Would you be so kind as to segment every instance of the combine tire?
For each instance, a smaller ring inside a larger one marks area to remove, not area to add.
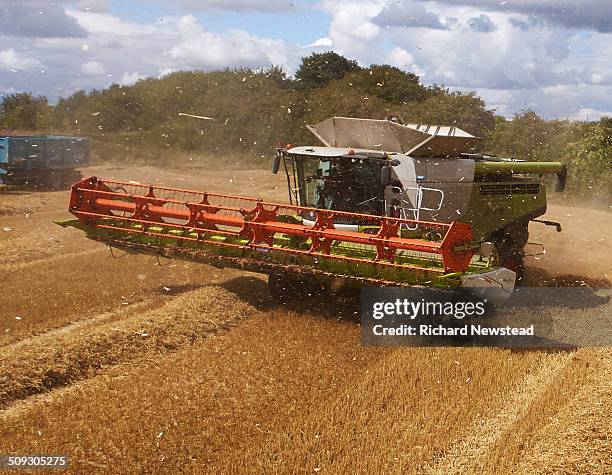
[[[528,223],[524,222],[516,222],[510,224],[494,233],[492,239],[495,245],[499,256],[500,264],[505,267],[517,273],[517,281],[522,280],[524,273],[524,248],[528,241]]]

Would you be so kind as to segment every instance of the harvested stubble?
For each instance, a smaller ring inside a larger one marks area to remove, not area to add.
[[[184,347],[198,342],[213,333],[225,330],[240,320],[256,312],[252,307],[238,299],[229,292],[218,287],[207,287],[180,296],[159,308],[142,312],[144,304],[119,312],[104,314],[66,328],[51,332],[0,348],[0,408],[14,400],[73,382],[95,374],[99,369],[122,362]]]
[[[459,473],[463,467],[466,473],[496,473],[495,464],[471,467],[473,452],[462,449],[455,457],[464,461],[447,469],[436,467],[446,453],[463,441],[476,436],[474,443],[486,461],[495,460],[501,443],[506,430],[519,428],[532,420],[528,409],[534,398],[540,406],[550,403],[549,411],[553,411],[570,398],[578,381],[561,379],[555,371],[575,366],[572,354],[520,353],[489,349],[431,348],[399,349],[389,354],[374,365],[363,369],[363,374],[350,385],[343,387],[333,400],[318,405],[298,420],[291,421],[283,431],[270,435],[265,442],[252,445],[245,453],[235,453],[226,463],[245,471],[254,466],[259,470],[290,473],[298,466],[302,474],[317,471],[332,473]],[[511,464],[524,448],[514,447],[504,455]],[[480,427],[478,421],[498,421],[501,427]],[[544,386],[539,389],[547,395],[541,399],[534,387],[538,381]],[[518,405],[518,412],[505,417],[499,415],[516,410]],[[559,387],[570,390],[555,394]],[[531,373],[537,374],[539,378],[532,378]]]
[[[381,352],[365,352],[358,347],[358,326],[299,315],[285,315],[279,313],[261,314],[193,347],[147,360],[145,365],[134,366],[118,365],[101,375],[63,389],[19,403],[0,413],[0,450],[4,453],[27,450],[43,453],[69,452],[75,473],[103,467],[111,474],[119,466],[122,473],[176,472],[219,467],[230,452],[243,450],[272,431],[280,430],[291,419],[298,418],[311,404],[326,400],[337,391],[338,386],[350,381],[367,362],[380,356]]]
[[[47,393],[16,401],[0,412],[0,453],[65,453],[70,456],[72,473],[193,473],[209,472],[347,473],[407,473],[611,473],[612,353],[608,350],[581,350],[569,353],[514,352],[484,349],[360,349],[358,326],[321,317],[261,310],[226,332],[206,333],[192,345],[187,332],[179,334],[182,342],[174,352],[153,338],[151,331],[137,324],[124,330],[122,345],[143,345],[107,350],[102,343],[122,319],[143,322],[162,299],[176,299],[175,288],[184,283],[183,292],[199,285],[228,280],[228,271],[176,267],[152,268],[149,258],[113,261],[99,245],[61,231],[51,223],[65,207],[68,194],[34,193],[3,197],[3,205],[33,212],[28,218],[11,212],[1,218],[15,231],[1,233],[0,286],[9,297],[0,311],[0,344],[26,339],[28,333],[46,331],[76,321],[65,334],[60,329],[38,340],[24,340],[26,351],[0,352],[3,375],[10,371],[27,375],[25,383],[39,390],[47,354],[67,372],[78,370],[77,380],[90,375],[71,360],[63,366],[62,356],[81,351],[98,374]],[[610,213],[551,204],[548,218],[561,221],[565,229],[561,235],[546,227],[530,226],[534,240],[545,243],[548,253],[529,263],[547,270],[530,271],[535,284],[576,285],[576,281],[610,278],[609,241]],[[168,184],[172,186],[254,195],[282,201],[286,190],[281,174],[271,178],[266,172],[236,171],[215,174],[209,170],[188,173],[141,167],[91,169],[87,174]],[[594,332],[601,332],[601,307],[583,309],[597,321],[581,318],[573,308],[563,309],[572,321]],[[117,359],[102,369],[84,342],[93,336],[95,349]],[[224,295],[218,314],[222,318],[242,303],[233,295]],[[242,282],[237,293],[250,299],[264,287]],[[129,294],[140,288],[122,311],[91,317],[121,307],[127,284]],[[178,307],[193,308],[198,293],[188,293]],[[63,338],[70,334],[82,336],[83,347]],[[142,289],[135,278],[140,272],[148,276]],[[171,293],[159,291],[165,284],[174,289]],[[151,337],[137,336],[144,329]],[[28,317],[16,322],[15,315]]]
[[[527,452],[517,461],[516,470],[520,473],[541,473],[546,474],[573,473],[612,474],[612,349],[602,349],[589,354],[595,357],[590,361],[585,359],[582,363],[591,366],[591,370],[579,391],[571,401],[554,414],[550,415],[550,408],[542,412],[541,416],[548,422],[539,426],[531,433]],[[598,363],[594,369],[592,363]]]
[[[154,256],[130,256],[114,259],[103,245],[90,241],[92,249],[81,254],[61,255],[36,262],[0,268],[0,282],[4,296],[11,296],[3,301],[0,307],[0,345],[6,345],[39,333],[70,324],[110,310],[122,308],[127,304],[149,299],[165,299],[178,291],[192,289],[199,285],[209,284],[214,280],[209,267],[182,262],[164,262],[162,266],[157,265]],[[221,270],[213,274],[225,275]],[[164,287],[172,291],[167,292]]]
[[[574,353],[514,353],[506,350],[433,348],[399,349],[370,349],[358,348],[359,328],[353,324],[276,311],[259,314],[226,332],[184,350],[146,360],[146,365],[131,367],[120,365],[99,376],[51,394],[15,405],[1,414],[0,440],[7,441],[5,449],[71,453],[76,471],[93,466],[107,472],[120,465],[124,473],[179,471],[311,473],[316,469],[330,473],[420,472],[431,466],[456,444],[469,437],[474,421],[494,419],[510,400],[532,404],[528,374],[542,374],[544,388],[532,397],[559,392],[560,397],[547,399],[555,409],[567,402],[581,378],[574,378],[566,383],[560,378],[568,365],[574,366]],[[513,427],[511,417],[499,431]],[[562,371],[547,374],[551,366]],[[496,451],[496,438],[490,447]],[[520,412],[517,425],[524,419]]]

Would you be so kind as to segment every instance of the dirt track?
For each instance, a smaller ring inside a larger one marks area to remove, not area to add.
[[[0,313],[0,449],[0,453],[68,453],[76,471],[159,472],[173,470],[316,472],[523,472],[581,472],[604,473],[612,471],[610,428],[612,424],[612,352],[605,348],[561,352],[517,352],[495,349],[361,349],[354,305],[317,306],[310,300],[289,309],[270,306],[263,276],[180,262],[159,262],[144,256],[113,258],[103,246],[86,240],[78,231],[59,228],[51,221],[66,218],[67,193],[12,192],[0,194],[0,284],[4,296]],[[529,260],[528,282],[535,285],[610,286],[612,213],[551,204],[547,218],[562,222],[565,231],[531,224],[531,241],[544,243],[547,254]],[[271,176],[266,170],[174,172],[142,168],[99,167],[87,170],[88,174],[193,188],[255,195],[285,201],[286,190],[283,178]],[[558,310],[576,318],[581,331],[596,332],[598,321],[612,313],[609,301],[591,307]]]

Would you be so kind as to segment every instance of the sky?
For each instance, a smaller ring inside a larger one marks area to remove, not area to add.
[[[212,70],[228,67],[260,68],[278,64],[292,75],[305,55],[332,50],[362,64],[390,64],[419,75],[425,85],[442,84],[454,90],[475,91],[499,114],[507,116],[531,108],[546,118],[593,119],[612,114],[612,0],[259,0],[121,0],[0,0],[0,94],[28,91],[46,96],[52,101],[81,89],[104,88],[114,83],[129,85],[145,77],[159,77],[177,70]]]

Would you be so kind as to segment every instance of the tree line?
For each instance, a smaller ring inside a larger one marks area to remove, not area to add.
[[[304,127],[333,116],[345,116],[380,119],[390,116],[400,117],[406,122],[455,125],[483,139],[483,151],[503,156],[539,161],[561,160],[569,166],[571,190],[588,196],[607,199],[612,198],[612,118],[603,118],[596,122],[572,122],[565,120],[545,120],[530,110],[518,113],[510,120],[496,114],[477,94],[452,91],[441,85],[425,86],[417,75],[389,65],[360,66],[355,62],[331,51],[304,57],[293,79],[277,66],[263,70],[237,69],[210,72],[194,71],[175,72],[160,78],[145,79],[129,86],[114,84],[105,90],[78,91],[52,105],[43,97],[35,97],[28,92],[4,96],[0,109],[0,129],[85,135],[93,138],[94,150],[105,159],[140,157],[159,164],[176,155],[173,151],[196,153],[205,160],[216,154],[222,161],[232,154],[267,158],[278,143],[312,143],[313,139]],[[179,113],[207,116],[215,120],[194,119]]]

